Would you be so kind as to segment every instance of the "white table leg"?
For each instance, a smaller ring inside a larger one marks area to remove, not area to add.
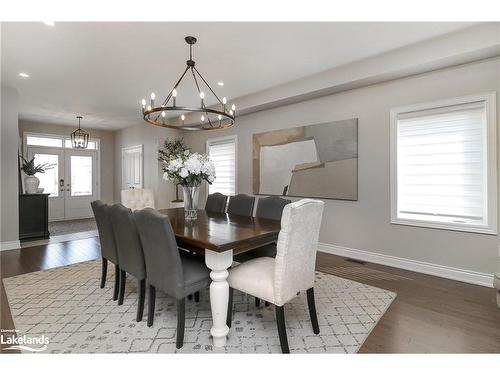
[[[225,346],[229,329],[226,323],[226,319],[229,294],[229,285],[227,281],[228,273],[227,269],[230,267],[233,261],[233,251],[229,250],[224,252],[216,252],[206,249],[205,252],[205,261],[207,266],[212,270],[210,274],[212,281],[210,287],[210,300],[213,324],[210,332],[213,338],[213,344],[216,348]]]

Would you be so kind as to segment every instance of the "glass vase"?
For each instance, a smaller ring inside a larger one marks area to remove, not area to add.
[[[185,219],[188,220],[193,220],[197,219],[198,201],[199,190],[199,186],[183,186],[184,207]]]

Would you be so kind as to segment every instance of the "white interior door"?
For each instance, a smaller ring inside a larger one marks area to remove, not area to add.
[[[65,217],[65,203],[64,158],[64,149],[41,147],[30,147],[28,150],[28,159],[35,157],[35,164],[54,164],[53,168],[46,170],[45,173],[40,173],[36,174],[40,181],[39,188],[43,188],[45,193],[50,193],[49,198],[49,221],[63,220]]]
[[[77,150],[65,149],[65,156],[65,219],[72,219],[89,217],[93,216],[90,203],[98,198],[97,173],[97,152],[94,150]]]
[[[137,188],[143,188],[143,145],[139,145],[125,148],[122,148],[122,189]]]

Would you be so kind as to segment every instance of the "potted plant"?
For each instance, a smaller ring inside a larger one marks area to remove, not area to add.
[[[199,187],[203,181],[207,181],[210,185],[215,179],[215,167],[206,154],[202,154],[193,152],[184,144],[182,139],[176,139],[171,141],[169,140],[165,141],[163,150],[159,150],[159,160],[162,162],[163,178],[168,181],[172,181],[176,186],[181,185],[183,190],[185,217],[188,220],[193,220],[197,218],[198,199]]]
[[[21,170],[27,175],[24,179],[25,185],[25,189],[27,194],[37,194],[40,181],[34,174],[41,173],[45,173],[45,171],[54,167],[54,164],[45,163],[43,164],[35,164],[35,156],[30,160],[25,159],[22,155],[19,155],[22,160]]]

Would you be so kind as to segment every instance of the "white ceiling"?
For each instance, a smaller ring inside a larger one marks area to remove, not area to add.
[[[83,125],[88,127],[114,129],[125,127],[142,122],[139,101],[154,90],[158,97],[164,97],[183,71],[189,53],[183,36],[193,35],[199,38],[194,50],[196,66],[220,96],[234,98],[300,78],[344,64],[467,27],[469,23],[186,23],[57,23],[52,28],[41,23],[2,23],[2,84],[17,88],[20,96],[20,119],[76,126],[75,114],[85,115]],[[187,88],[180,87],[178,103],[187,98]],[[30,73],[29,79],[19,77],[19,72]],[[217,81],[224,81],[225,87],[217,87]]]

